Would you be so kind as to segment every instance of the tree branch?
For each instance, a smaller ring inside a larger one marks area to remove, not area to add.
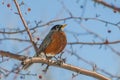
[[[14,0],[14,2],[18,11],[18,13],[21,19],[26,30],[29,36],[31,42],[36,52],[37,52],[37,47],[35,43],[34,42],[33,37],[32,39],[32,35],[25,20],[22,15],[19,5],[17,2],[17,0]]]
[[[34,57],[30,59],[26,59],[24,62],[24,64],[28,64],[32,62],[33,63],[41,63],[48,64],[49,65],[58,67],[63,68],[68,70],[73,71],[77,73],[78,73],[89,76],[100,79],[101,80],[110,80],[110,79],[94,71],[87,70],[82,68],[78,67],[68,64],[61,62],[52,60],[48,60],[44,58],[43,58]]]
[[[120,12],[120,8],[117,7],[109,4],[102,0],[92,0],[103,5],[114,10],[115,11],[116,11]]]
[[[74,45],[77,44],[75,45],[79,44],[90,45],[101,45],[114,44],[119,44],[120,42],[120,40],[115,40],[117,41],[112,41],[108,42],[110,41],[98,42],[68,42],[68,45]]]
[[[0,50],[0,54],[1,56],[13,58],[21,61],[25,60],[27,57],[22,55],[15,54],[7,51],[4,51]]]
[[[44,58],[40,58],[36,57],[29,59],[31,58],[25,59],[28,57],[25,56],[14,54],[10,52],[2,51],[0,51],[0,55],[3,56],[4,56],[16,59],[21,61],[25,61],[22,63],[27,64],[28,64],[32,62],[33,63],[41,63],[48,64],[49,65],[58,67],[73,71],[81,74],[89,76],[100,79],[101,80],[110,80],[110,79],[94,71],[92,71],[84,69],[74,66],[72,66],[72,65],[57,61],[52,60],[48,60]]]
[[[118,23],[120,22],[115,23],[104,20],[97,18],[85,18],[79,17],[75,16],[77,17],[67,17],[59,19],[52,20],[43,24],[35,26],[35,27],[29,29],[29,30],[33,30],[37,28],[46,26],[52,23],[61,21],[65,21],[73,19],[77,19],[80,20],[80,19],[88,21],[88,20],[99,21],[103,23],[112,25],[117,27],[120,28],[119,24]],[[1,34],[16,34],[25,32],[27,30],[22,30],[11,32],[4,31],[4,28],[3,31],[0,31]]]
[[[74,42],[69,42],[66,44],[71,45],[76,45],[80,44],[89,45],[100,45],[113,44],[119,44],[120,42],[120,40],[111,41],[107,40],[106,41],[100,42],[78,42],[80,41],[76,42],[78,41]],[[23,39],[17,38],[0,38],[0,41],[11,40],[23,42],[30,42],[30,40]],[[40,45],[39,43],[38,45]]]

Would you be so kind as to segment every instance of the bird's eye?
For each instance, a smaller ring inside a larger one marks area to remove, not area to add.
[[[50,29],[52,30],[60,30],[61,29],[61,25],[56,25],[52,28]]]
[[[56,27],[59,28],[59,26]]]

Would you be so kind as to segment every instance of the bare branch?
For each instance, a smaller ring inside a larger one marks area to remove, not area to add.
[[[52,23],[56,22],[69,20],[74,19],[78,19],[79,20],[80,19],[88,21],[89,20],[99,21],[106,24],[106,23],[114,26],[119,28],[120,30],[120,25],[119,27],[118,22],[116,23],[111,22],[97,18],[88,18],[76,17],[78,16],[74,17],[73,16],[71,17],[67,17],[59,19],[52,20],[46,23],[39,25],[38,25],[34,27],[29,29],[29,30],[33,30],[40,27],[43,27]],[[17,31],[11,32],[0,31],[1,34],[13,34],[22,33],[26,31],[27,30],[21,30]]]
[[[2,67],[0,67],[0,69],[8,73],[12,73],[17,74],[24,76],[27,75],[36,76],[36,74],[29,74],[31,73],[24,74],[19,72],[18,74],[18,71],[14,70],[16,71],[12,70],[8,70]],[[7,75],[9,74],[5,74],[3,75]]]
[[[78,42],[80,41],[76,42],[69,42],[66,44],[71,45],[76,45],[80,44],[89,45],[100,45],[113,44],[119,44],[120,42],[120,40],[115,40],[117,41],[111,41],[105,42],[107,41],[101,42]],[[30,42],[30,40],[21,39],[17,38],[4,38],[2,39],[1,37],[0,41],[1,41],[4,40],[2,41],[8,40],[12,40],[19,41],[22,42],[20,41],[26,42]],[[38,45],[40,45],[39,43]]]
[[[111,41],[105,42],[107,41],[101,42],[68,42],[68,45],[74,45],[77,44],[75,45],[79,44],[90,45],[103,45],[107,44],[105,45],[110,44],[119,44],[120,42],[120,40],[116,40],[118,41]]]
[[[29,36],[31,42],[36,52],[37,52],[37,46],[36,46],[32,37],[32,35],[25,20],[22,15],[19,5],[17,1],[18,0],[14,0],[14,2],[18,11],[18,13],[21,19],[26,30]]]
[[[103,5],[114,10],[115,11],[116,11],[120,12],[120,8],[117,7],[110,4],[109,4],[103,0],[92,0]]]
[[[72,65],[61,62],[56,61],[52,60],[48,60],[44,58],[33,57],[35,58],[27,59],[24,61],[24,64],[28,64],[32,62],[33,63],[42,63],[47,64],[53,66],[59,67],[62,68],[76,72],[81,74],[89,76],[100,79],[101,80],[110,80],[110,79],[94,71],[92,71],[81,68],[73,66]]]
[[[22,42],[20,41],[26,42],[30,42],[30,40],[28,40],[17,38],[0,38],[0,41],[4,40],[2,41],[9,40],[19,41]]]
[[[18,60],[22,61],[26,59],[26,57],[21,55],[11,53],[11,52],[4,51],[0,50],[0,54],[1,56],[13,58]]]
[[[73,71],[81,74],[89,76],[103,80],[110,80],[110,79],[94,71],[92,71],[88,70],[73,66],[72,65],[57,61],[52,60],[48,60],[44,58],[40,58],[36,57],[29,59],[30,58],[26,59],[28,57],[20,55],[19,55],[4,51],[0,51],[0,55],[3,56],[4,56],[16,59],[22,61],[24,60],[24,64],[28,64],[32,62],[33,63],[41,63],[48,64],[49,65],[58,67]]]
[[[105,39],[98,34],[88,29],[84,26],[81,24],[81,27],[87,31],[89,33],[99,38],[100,40],[105,41]],[[114,48],[109,45],[106,46],[111,49],[111,51],[118,55],[119,56],[120,56],[120,52],[115,50]],[[105,43],[106,44],[110,43],[109,42],[108,39]]]
[[[94,63],[85,59],[74,52],[73,52],[69,50],[67,50],[67,52],[73,55],[79,60],[80,60],[93,67],[93,71],[98,71],[102,72],[107,75],[113,78],[120,78],[120,76],[118,76],[114,75],[107,71],[99,67]]]

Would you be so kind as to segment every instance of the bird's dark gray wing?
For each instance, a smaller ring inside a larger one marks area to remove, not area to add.
[[[49,45],[51,41],[51,37],[53,33],[53,31],[50,31],[44,39],[41,44],[38,50],[37,56],[40,55],[41,52],[45,52],[44,51],[48,45]]]
[[[41,44],[38,50],[37,54],[34,55],[34,57],[42,55],[39,53],[43,52],[44,52],[44,51],[48,45],[49,45],[51,41],[51,37],[53,33],[53,31],[50,31],[45,38]],[[34,63],[30,63],[28,64],[23,65],[23,69],[26,69]]]

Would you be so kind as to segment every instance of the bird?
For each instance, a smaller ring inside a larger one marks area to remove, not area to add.
[[[40,57],[50,59],[56,55],[61,53],[64,49],[67,44],[67,40],[66,35],[64,31],[65,26],[67,26],[67,24],[64,24],[60,25],[62,24],[58,24],[54,26],[53,26],[42,42],[38,49],[37,53],[33,56],[36,57]],[[23,65],[23,69],[26,69],[34,63],[30,63],[28,64]]]

